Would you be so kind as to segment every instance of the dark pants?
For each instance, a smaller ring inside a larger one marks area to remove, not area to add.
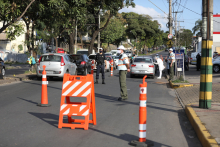
[[[120,94],[122,99],[127,99],[128,97],[127,92],[126,79],[127,71],[125,70],[119,70],[119,75],[120,89]]]
[[[170,74],[170,80],[173,80],[175,73],[175,63],[172,64],[172,67],[170,67],[171,62],[170,64],[169,62]]]
[[[105,79],[105,75],[104,70],[104,68],[105,70],[104,65],[97,65],[96,75],[96,79],[100,79],[99,78],[100,69],[102,74],[102,79]]]

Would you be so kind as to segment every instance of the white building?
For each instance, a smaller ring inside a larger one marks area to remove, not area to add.
[[[217,15],[213,15],[213,49],[212,47],[213,51],[213,52],[217,52],[220,53],[220,14],[215,14]]]

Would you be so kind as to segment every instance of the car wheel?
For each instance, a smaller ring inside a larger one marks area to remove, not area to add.
[[[83,75],[87,75],[87,68],[85,68]]]
[[[2,76],[5,76],[5,69],[3,67],[1,70]]]
[[[38,76],[37,75],[37,80],[42,80],[42,77]]]
[[[220,69],[219,65],[214,65],[213,67],[213,71],[216,73],[220,71]]]

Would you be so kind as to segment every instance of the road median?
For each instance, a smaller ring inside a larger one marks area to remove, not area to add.
[[[169,83],[171,87],[171,88],[175,89],[185,87],[192,87],[193,85],[194,84],[186,83],[174,83],[171,81],[169,81]]]

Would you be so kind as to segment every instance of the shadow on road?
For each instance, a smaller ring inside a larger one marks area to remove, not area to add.
[[[17,98],[30,103],[37,105],[38,103],[31,100],[28,100],[23,98],[17,97]]]

